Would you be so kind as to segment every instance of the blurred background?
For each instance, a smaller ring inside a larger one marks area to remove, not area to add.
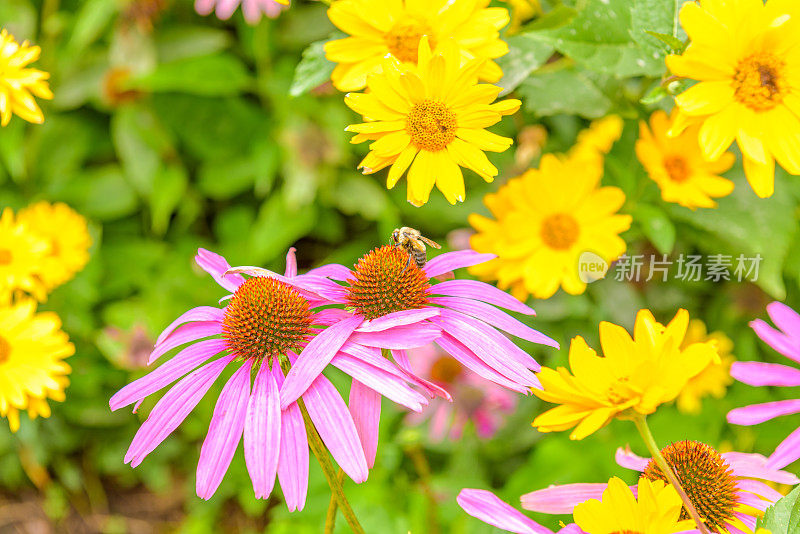
[[[738,187],[716,210],[694,211],[661,202],[657,188],[636,160],[633,147],[645,109],[639,101],[656,78],[591,78],[595,93],[576,93],[548,75],[532,76],[516,89],[526,105],[492,130],[517,141],[510,151],[490,156],[502,173],[492,185],[467,172],[467,199],[453,208],[435,190],[428,205],[417,209],[405,202],[405,184],[387,192],[384,172],[366,177],[355,170],[367,146],[351,147],[343,127],[358,120],[326,79],[330,71],[316,44],[307,51],[304,67],[295,72],[309,44],[331,38],[333,29],[320,2],[297,2],[278,16],[249,26],[238,11],[228,22],[197,15],[190,0],[1,0],[0,27],[43,48],[37,68],[51,72],[55,100],[42,103],[46,121],[35,126],[16,118],[0,132],[0,206],[17,210],[39,200],[64,201],[88,219],[93,242],[90,262],[74,280],[56,290],[39,309],[58,311],[76,348],[66,402],[54,402],[50,419],[24,420],[17,434],[0,424],[0,532],[321,532],[330,493],[313,459],[306,510],[289,515],[277,489],[268,502],[254,499],[241,452],[237,454],[218,492],[208,503],[194,496],[194,469],[217,394],[209,394],[182,426],[135,470],[123,464],[124,451],[155,400],[147,400],[138,414],[109,411],[108,398],[123,385],[142,375],[156,334],[187,308],[214,302],[225,293],[192,263],[194,252],[202,246],[226,256],[230,262],[282,270],[286,248],[296,246],[301,271],[327,261],[350,265],[370,248],[388,242],[393,227],[415,226],[450,250],[468,245],[467,215],[487,212],[481,198],[538,161],[541,152],[565,152],[590,120],[614,112],[626,119],[624,132],[606,159],[603,184],[620,186],[629,198],[622,212],[634,215],[634,226],[624,234],[629,254],[739,254],[763,256],[758,282],[622,282],[610,278],[590,285],[586,294],[529,301],[539,315],[527,322],[562,343],[562,351],[525,345],[539,362],[552,366],[565,362],[570,337],[580,334],[597,348],[597,323],[605,319],[631,328],[637,309],[647,307],[665,322],[681,307],[733,340],[736,359],[779,361],[745,325],[776,298],[797,308],[800,249],[797,233],[799,186],[779,171],[775,196],[759,201],[745,184],[740,163],[727,175]],[[346,491],[367,532],[488,533],[494,530],[464,514],[454,500],[463,487],[491,488],[511,504],[523,493],[555,483],[601,482],[616,474],[631,482],[635,476],[614,464],[614,449],[628,442],[643,455],[633,426],[617,421],[581,442],[570,442],[566,433],[543,436],[529,425],[544,408],[536,398],[523,397],[509,408],[497,408],[496,432],[485,432],[468,422],[459,436],[432,431],[429,421],[406,420],[406,414],[385,401],[376,467],[365,484],[346,483]],[[699,438],[721,449],[770,453],[795,423],[779,419],[753,428],[731,427],[724,416],[731,408],[792,394],[735,383],[723,398],[703,398],[701,413],[689,414],[667,405],[651,420],[660,443]],[[346,392],[345,378],[331,372],[330,377]],[[554,527],[559,518],[536,517]],[[512,69],[512,57],[500,64]],[[348,531],[341,520],[336,532]]]

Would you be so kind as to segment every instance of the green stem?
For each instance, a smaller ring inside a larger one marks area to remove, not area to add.
[[[324,534],[333,534],[336,520],[336,515],[338,507],[337,501],[334,495],[332,495],[327,512]],[[344,477],[344,471],[340,468],[337,474],[337,480],[340,486],[342,485]]]
[[[702,534],[710,534],[695,507],[683,489],[677,477],[672,469],[667,463],[655,441],[644,415],[638,415],[632,419],[636,427],[644,441],[653,458],[670,483],[676,490],[684,504],[684,507],[695,522]]]
[[[336,501],[352,531],[356,534],[365,534],[359,522],[344,493],[342,484],[338,478],[328,452],[319,435],[309,415],[302,399],[297,399],[297,404],[303,417],[310,449],[318,461],[332,492],[332,496]],[[290,367],[289,361],[281,357],[280,364],[283,371],[288,374]]]

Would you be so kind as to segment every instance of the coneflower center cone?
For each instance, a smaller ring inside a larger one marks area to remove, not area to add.
[[[782,102],[784,95],[784,85],[783,72],[785,68],[785,62],[775,55],[768,53],[758,53],[747,57],[738,63],[734,79],[734,94],[736,99],[743,104],[756,111],[767,111]]]
[[[578,223],[573,216],[562,213],[557,213],[546,218],[543,220],[540,234],[543,241],[549,248],[557,250],[565,250],[571,247],[577,241],[580,230]]]
[[[440,102],[432,100],[425,100],[414,105],[407,117],[406,130],[412,141],[418,149],[430,151],[438,151],[444,149],[455,137],[457,126],[457,119],[456,114]]]
[[[223,335],[230,349],[243,359],[256,358],[261,359],[283,354],[289,351],[298,351],[310,331],[312,315],[307,301],[291,286],[281,281],[266,277],[254,277],[246,280],[236,291],[226,309],[222,327]]]
[[[427,294],[430,286],[426,275],[410,258],[407,252],[401,248],[390,245],[386,245],[370,252],[360,258],[351,273],[353,277],[348,280],[349,286],[347,290],[349,305],[366,318],[373,319],[398,311],[423,308],[428,302]]]
[[[733,519],[737,500],[736,480],[732,469],[715,449],[708,445],[695,441],[679,441],[661,450],[667,464],[672,468],[684,491],[711,532],[725,532],[725,523]],[[646,467],[642,475],[650,480],[661,480],[668,484],[667,478],[652,459]],[[685,508],[681,511],[681,519],[691,519]]]

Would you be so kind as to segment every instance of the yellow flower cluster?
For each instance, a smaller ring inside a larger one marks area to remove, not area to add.
[[[631,216],[617,213],[625,201],[625,194],[618,187],[600,187],[603,170],[603,155],[608,152],[622,131],[622,120],[617,117],[609,117],[595,123],[579,135],[577,143],[566,156],[548,154],[542,157],[538,169],[531,169],[511,180],[495,193],[484,196],[484,202],[494,219],[477,214],[470,215],[469,222],[477,232],[471,239],[471,247],[478,252],[495,254],[498,258],[470,268],[471,273],[485,280],[497,280],[500,288],[508,289],[523,302],[529,295],[539,298],[549,298],[561,287],[569,294],[579,294],[585,291],[587,281],[579,271],[579,262],[585,253],[607,265],[625,252],[626,244],[619,234],[630,228]]]
[[[543,389],[532,389],[533,393],[541,399],[558,405],[535,418],[532,425],[542,432],[562,431],[575,427],[569,438],[580,440],[600,429],[614,418],[632,419],[653,413],[660,404],[674,400],[682,391],[689,380],[696,376],[712,363],[720,363],[715,341],[702,341],[686,344],[686,335],[689,324],[689,313],[681,309],[667,326],[657,322],[649,310],[640,310],[636,318],[633,338],[623,327],[607,322],[600,322],[600,343],[604,352],[602,358],[579,336],[572,340],[569,351],[569,363],[571,370],[561,367],[554,369],[543,367],[538,375]]]
[[[71,368],[62,360],[74,353],[74,347],[62,330],[60,318],[53,312],[36,313],[36,300],[45,301],[48,292],[71,279],[88,261],[91,241],[86,220],[63,203],[39,202],[21,210],[16,215],[7,207],[0,216],[0,416],[7,417],[13,432],[19,428],[19,412],[26,409],[31,418],[51,415],[47,399],[62,401]]]
[[[720,157],[736,139],[743,155],[744,167],[749,183],[759,197],[770,197],[774,190],[774,169],[776,160],[789,174],[800,175],[800,43],[800,3],[793,0],[742,0],[734,2],[719,0],[705,0],[699,3],[686,2],[680,10],[680,22],[692,41],[684,53],[667,57],[667,65],[673,74],[699,82],[675,98],[678,112],[670,134],[677,135],[692,125],[698,126],[695,132],[706,161],[713,161]]]
[[[49,74],[26,66],[37,60],[42,50],[37,46],[30,46],[26,40],[21,45],[4,28],[0,32],[0,126],[8,126],[13,113],[27,121],[39,124],[43,122],[44,118],[41,110],[35,101],[34,96],[45,99],[52,99],[53,95],[48,84]]]

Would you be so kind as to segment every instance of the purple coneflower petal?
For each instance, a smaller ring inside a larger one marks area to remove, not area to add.
[[[221,322],[213,321],[199,321],[182,325],[176,329],[163,341],[156,345],[149,357],[147,364],[150,365],[161,356],[171,350],[181,345],[211,336],[222,334],[222,327]]]
[[[761,339],[779,353],[799,363],[800,363],[800,349],[792,339],[782,332],[775,329],[762,320],[757,319],[749,323],[751,327]]]
[[[793,337],[792,334],[800,332],[800,315],[787,305],[780,302],[776,301],[767,305],[766,308],[769,316],[777,327],[791,337]]]
[[[115,410],[139,401],[172,383],[205,362],[213,356],[227,349],[226,341],[222,339],[211,339],[188,346],[168,361],[146,375],[125,386],[110,399],[110,408]]]
[[[379,368],[375,367],[347,354],[341,352],[331,361],[331,365],[335,366],[358,381],[363,383],[393,401],[417,412],[422,411],[424,405],[428,404],[427,400],[420,394],[409,387],[404,380]]]
[[[237,274],[225,274],[230,267],[226,260],[221,256],[208,250],[199,248],[195,260],[198,265],[214,278],[217,283],[224,288],[233,294],[244,281],[243,277]]]
[[[213,11],[216,0],[195,0],[195,9],[198,14],[203,15],[209,15]]]
[[[201,499],[208,500],[214,494],[226,473],[241,439],[245,423],[250,392],[250,376],[252,360],[247,360],[232,376],[224,386],[217,401],[207,435],[202,445],[197,467],[196,492]]]
[[[454,337],[444,332],[435,342],[446,352],[466,367],[480,376],[507,388],[521,393],[530,394],[529,388],[514,381],[507,378],[485,363],[470,350]]]
[[[389,350],[416,348],[424,346],[438,338],[441,333],[440,329],[434,325],[426,321],[412,325],[403,325],[394,327],[384,330],[372,332],[356,332],[349,338],[352,342],[372,347],[384,348]]]
[[[528,510],[550,514],[572,514],[575,506],[590,499],[601,499],[602,495],[608,484],[604,483],[575,483],[546,488],[525,494],[521,496],[522,507]]]
[[[374,467],[379,438],[379,428],[381,408],[381,395],[354,378],[350,390],[348,407],[355,425],[366,459],[369,468]]]
[[[628,448],[619,447],[616,451],[615,456],[616,463],[622,467],[638,471],[643,472],[650,460],[650,458],[645,458],[635,454]]]
[[[518,534],[553,534],[553,531],[540,525],[500,499],[490,491],[475,489],[462,489],[457,498],[458,505],[470,515],[486,523],[501,529]]]
[[[731,367],[730,373],[732,377],[739,381],[752,386],[780,386],[787,387],[800,386],[800,369],[780,364],[757,362],[734,362]]]
[[[782,469],[800,458],[800,427],[789,435],[775,450],[768,460],[766,466],[772,469]]]
[[[255,379],[253,390],[248,403],[244,432],[244,452],[246,465],[252,481],[256,498],[267,499],[273,490],[277,470],[280,447],[281,423],[280,398],[277,384],[266,362],[262,362]]]
[[[292,278],[297,276],[296,247],[290,247],[287,252],[286,259],[286,265],[285,272],[284,276],[288,278]]]
[[[188,311],[183,314],[164,329],[157,339],[155,344],[159,345],[170,335],[175,328],[182,324],[189,322],[201,321],[206,322],[210,321],[223,322],[225,311],[224,309],[208,306],[199,306]]]
[[[406,350],[393,350],[392,354],[397,366],[407,377],[424,390],[432,398],[438,396],[446,399],[451,403],[453,400],[451,394],[445,389],[432,382],[417,376],[414,372],[409,360]]]
[[[535,311],[509,294],[489,284],[471,280],[451,280],[436,284],[430,288],[430,295],[440,295],[469,298],[478,300],[527,315],[535,315]]]
[[[207,364],[184,378],[169,390],[157,403],[134,437],[124,459],[125,463],[130,463],[132,467],[138,466],[144,458],[175,430],[202,398],[227,365],[233,360],[234,356],[228,356]]]
[[[519,321],[493,306],[476,300],[459,297],[431,297],[431,302],[457,311],[481,320],[519,338],[533,342],[559,348],[558,342]]]
[[[533,386],[539,384],[538,380],[528,367],[519,361],[517,351],[521,352],[538,371],[539,366],[533,359],[492,328],[476,320],[452,310],[443,309],[439,317],[429,319],[434,323],[438,325],[446,332],[458,340],[484,362],[491,367],[508,378],[524,386]]]
[[[323,375],[319,375],[308,388],[302,396],[309,415],[322,440],[338,464],[351,479],[358,483],[364,482],[368,475],[368,469],[365,454],[351,415],[346,405],[336,389]]]
[[[783,484],[794,485],[800,483],[800,479],[793,474],[771,465],[769,459],[760,454],[750,453],[728,452],[721,455],[730,466],[737,477],[754,478],[771,481]]]
[[[297,403],[292,403],[286,409],[281,411],[280,446],[277,474],[289,512],[303,509],[305,504],[308,485],[309,463],[309,452],[307,436],[302,414]],[[271,371],[280,391],[284,381],[284,375],[279,365],[274,365]]]
[[[314,313],[313,324],[324,326],[329,326],[339,322],[353,315],[352,314],[340,308],[326,308]]]
[[[770,505],[783,497],[783,495],[765,483],[757,480],[739,478],[736,482],[737,488],[742,491],[752,493],[770,501],[766,505]]]
[[[745,491],[739,491],[737,494],[737,504],[749,506],[758,510],[764,511],[775,503],[763,499],[755,495]],[[782,497],[780,493],[778,498]]]
[[[744,531],[732,525],[728,525],[728,529],[731,534],[749,534],[756,530],[757,520],[755,516],[745,513],[739,512],[734,515],[745,524],[750,530]]]
[[[490,254],[478,253],[472,250],[459,251],[444,253],[437,256],[428,261],[424,267],[423,270],[428,278],[432,278],[460,268],[470,267],[488,261],[497,257],[495,254]]]
[[[305,274],[314,276],[325,277],[334,280],[341,281],[345,281],[352,276],[352,271],[348,268],[339,264],[329,264],[310,270]]]
[[[435,316],[439,314],[438,308],[428,308],[405,310],[394,312],[372,320],[367,320],[357,328],[356,332],[370,332],[383,331],[393,327],[413,324]]]
[[[353,316],[329,327],[315,336],[300,354],[287,375],[286,379],[281,388],[281,406],[284,410],[291,403],[297,400],[308,388],[311,384],[323,371],[363,319],[358,316]]]
[[[777,401],[752,405],[731,410],[726,416],[729,423],[741,425],[754,425],[780,416],[792,414],[800,412],[800,399],[794,399],[790,400]]]

